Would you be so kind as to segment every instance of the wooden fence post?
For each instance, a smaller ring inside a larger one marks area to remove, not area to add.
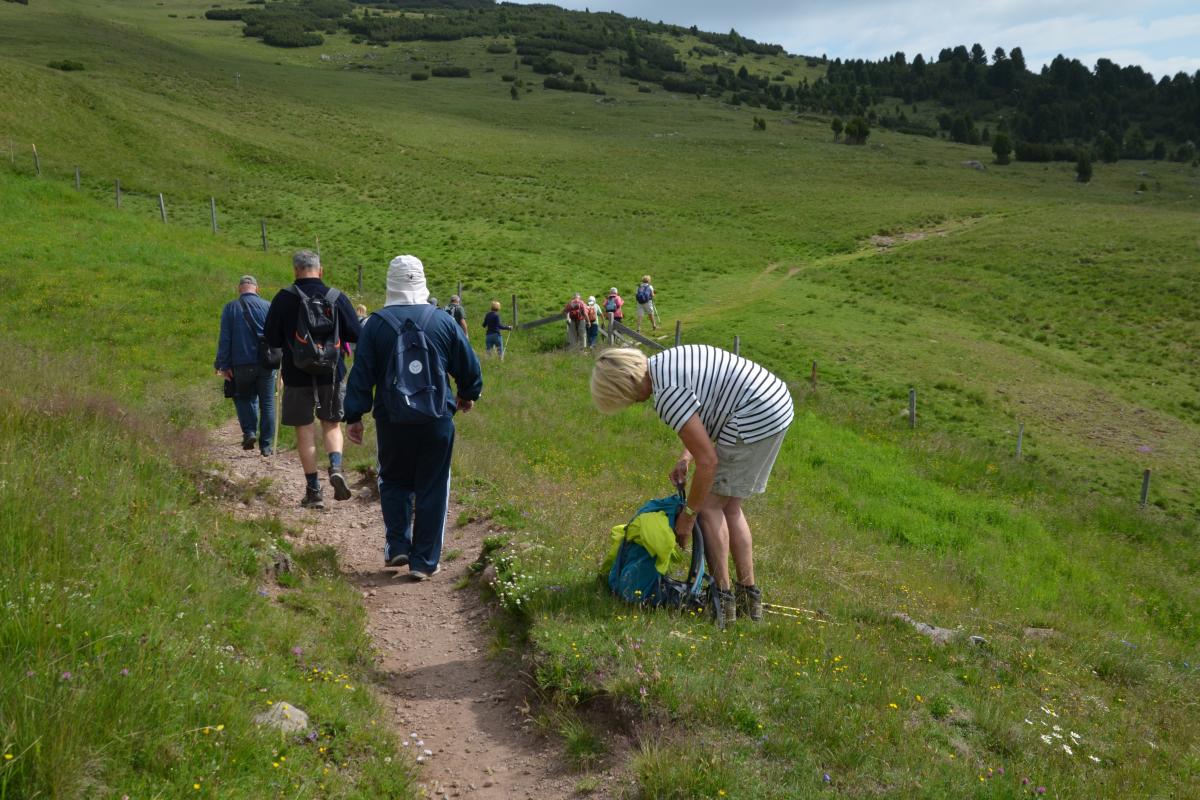
[[[615,344],[615,319],[614,312],[608,312],[606,316],[608,321],[608,335],[609,345],[611,346]]]
[[[518,323],[518,303],[517,294],[512,294],[512,312],[511,325],[514,329]]]
[[[1140,498],[1140,507],[1145,508],[1147,504],[1151,477],[1151,469],[1144,469]]]
[[[363,268],[361,264],[357,268],[357,280],[358,294],[361,295],[363,291]]]
[[[735,334],[733,342],[733,351],[734,355],[740,355],[740,336],[736,335]]]
[[[320,258],[320,253],[321,255],[319,236],[315,237],[315,245],[316,253],[318,257],[318,261]]]
[[[215,200],[215,197],[210,197],[210,218],[212,231],[215,235],[218,231],[217,212]]]
[[[681,336],[681,321],[677,320],[675,325],[675,329],[674,346],[679,347],[681,344],[682,339]]]
[[[41,177],[40,158],[36,146],[36,144],[32,144],[32,152],[37,176]]]
[[[462,296],[462,290],[463,292],[462,285],[463,287],[461,280],[457,280],[457,291],[456,293],[459,298],[461,304]]]
[[[261,221],[261,235],[262,245],[264,252],[268,251],[267,223],[264,217]]]
[[[115,200],[116,208],[119,209],[121,208],[121,187],[119,178],[115,180]]]
[[[811,371],[809,380],[811,389],[814,390],[817,388],[818,375],[817,360],[812,360]]]
[[[14,145],[11,139],[9,140],[10,160],[11,166],[15,168],[15,150]]]
[[[77,165],[75,168],[75,187],[78,192],[81,187],[81,176],[80,167]]]
[[[917,406],[916,391],[913,387],[909,392],[909,407],[908,412],[910,427],[915,429],[917,425]]]
[[[165,207],[165,202],[163,194],[159,192],[158,197],[161,219],[164,224],[167,222],[167,215]]]
[[[1016,459],[1019,461],[1022,457],[1024,424],[1022,421],[1019,425],[1016,449]]]

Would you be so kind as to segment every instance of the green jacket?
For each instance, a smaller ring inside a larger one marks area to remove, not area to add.
[[[611,533],[611,544],[608,554],[601,567],[602,575],[608,575],[616,559],[621,543],[626,540],[641,545],[654,557],[657,571],[661,574],[666,574],[673,565],[684,558],[684,552],[677,547],[675,536],[667,514],[661,511],[638,514],[630,523],[614,526]]]

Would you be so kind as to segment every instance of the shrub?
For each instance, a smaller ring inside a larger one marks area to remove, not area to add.
[[[72,60],[61,60],[48,62],[47,66],[51,68],[66,72],[73,71],[81,71],[85,69],[85,65],[80,62]]]
[[[210,20],[225,21],[229,21],[242,20],[246,9],[210,9],[205,12],[205,18]]]
[[[282,28],[271,28],[264,31],[261,37],[264,43],[271,46],[291,48],[318,46],[324,43],[324,37],[319,33],[304,30],[297,27],[284,27]]]
[[[441,67],[435,67],[431,70],[434,77],[457,78],[470,77],[470,72],[469,68],[458,66],[445,66]]]
[[[865,143],[870,134],[870,129],[868,124],[865,119],[860,116],[852,119],[845,127],[845,140],[847,144],[856,144],[861,145]]]
[[[652,91],[651,87],[644,85],[638,85],[637,90],[640,93],[651,93]]]
[[[511,52],[512,48],[508,45],[502,42],[494,42],[487,45],[486,50],[488,53],[495,54],[506,54]]]
[[[424,81],[429,79],[429,74],[425,72],[413,72],[410,76],[411,80],[416,81]]]
[[[1012,150],[1012,144],[1007,134],[1001,133],[997,133],[993,141],[991,149],[995,155],[995,163],[1001,165],[1005,165],[1010,163],[1010,157]]]
[[[1090,158],[1085,154],[1080,154],[1076,166],[1077,181],[1081,183],[1086,183],[1090,182],[1093,173],[1093,169]]]
[[[513,74],[502,74],[500,79],[504,82],[513,82],[516,80],[516,76]]]

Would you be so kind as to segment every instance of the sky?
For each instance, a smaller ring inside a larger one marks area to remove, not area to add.
[[[685,0],[549,0],[565,8],[607,11],[722,33],[734,28],[748,38],[783,45],[788,52],[805,55],[875,59],[903,50],[910,60],[919,52],[929,59],[946,46],[982,44],[989,56],[998,45],[1006,50],[1020,46],[1031,69],[1036,69],[1060,53],[1092,67],[1099,58],[1108,58],[1121,65],[1138,64],[1158,78],[1181,71],[1193,74],[1200,70],[1200,0],[1144,0],[1137,2],[1106,0],[978,0],[960,5],[937,0]]]

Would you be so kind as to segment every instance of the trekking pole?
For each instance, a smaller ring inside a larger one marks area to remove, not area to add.
[[[503,363],[508,347],[508,342],[511,335],[511,329],[504,337],[500,353],[500,359]]]
[[[280,368],[279,375],[274,386],[275,396],[275,412],[273,442],[273,458],[279,451],[279,439],[281,408],[281,397],[282,371]]]

